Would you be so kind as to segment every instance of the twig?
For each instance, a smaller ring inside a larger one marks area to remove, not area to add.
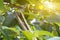
[[[25,31],[26,30],[28,29],[26,27],[18,15],[18,13],[16,13],[16,19],[17,19],[19,23]]]
[[[30,32],[31,30],[31,29],[28,23],[27,24],[27,20],[25,18],[23,13],[21,12],[23,11],[20,11],[23,18],[24,22]]]

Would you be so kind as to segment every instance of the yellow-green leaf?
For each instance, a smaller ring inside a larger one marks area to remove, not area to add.
[[[4,8],[3,1],[4,0],[0,0],[0,10],[2,10]]]

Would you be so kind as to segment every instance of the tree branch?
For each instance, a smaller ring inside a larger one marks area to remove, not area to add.
[[[27,20],[25,18],[23,13],[21,12],[23,11],[20,11],[24,22],[28,29],[29,30],[31,31],[31,29],[28,23],[27,24]]]
[[[24,24],[18,15],[18,13],[16,13],[16,18],[17,20],[24,30],[27,30],[26,26]]]

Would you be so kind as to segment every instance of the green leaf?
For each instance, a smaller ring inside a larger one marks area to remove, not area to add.
[[[0,0],[0,10],[2,10],[4,8],[3,1],[4,0]]]
[[[38,30],[34,31],[34,35],[33,33],[34,37],[36,37],[46,35],[47,35],[51,37],[55,36],[51,33],[47,31],[41,31]]]
[[[1,27],[5,19],[4,16],[0,16],[0,25]]]
[[[12,4],[16,3],[16,0],[11,0],[11,2]]]
[[[27,31],[22,31],[23,35],[29,40],[33,40],[32,39],[33,36],[31,32]]]

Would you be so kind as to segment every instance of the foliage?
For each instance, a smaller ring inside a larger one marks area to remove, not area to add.
[[[60,40],[60,17],[59,19],[60,15],[59,12],[60,14],[60,0],[0,0],[0,40]]]

